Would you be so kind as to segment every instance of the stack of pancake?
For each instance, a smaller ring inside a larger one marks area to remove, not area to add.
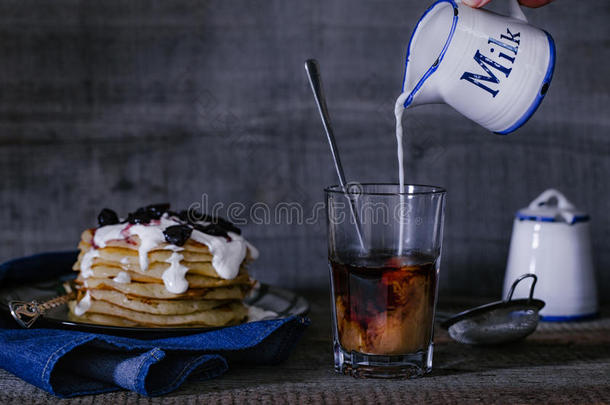
[[[151,219],[148,223],[132,222],[114,223],[83,231],[79,245],[80,254],[72,269],[80,272],[76,280],[79,287],[77,300],[69,303],[71,319],[83,322],[119,326],[173,327],[189,326],[205,326],[214,327],[238,324],[244,321],[248,312],[242,301],[252,286],[245,264],[256,257],[257,251],[239,235],[233,232],[216,229],[207,234],[204,221],[189,223],[165,212],[159,219]],[[168,227],[188,230],[181,241],[172,244],[167,231]],[[230,272],[221,267],[231,261],[235,264]],[[215,257],[232,255],[237,257]]]

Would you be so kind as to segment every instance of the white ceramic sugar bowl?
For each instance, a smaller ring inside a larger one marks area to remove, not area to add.
[[[547,303],[540,313],[543,321],[563,321],[578,320],[596,315],[598,311],[597,291],[593,266],[590,233],[590,221],[588,215],[578,210],[557,190],[549,189],[536,198],[529,206],[518,211],[514,221],[503,291],[505,297],[515,278],[524,273],[532,273],[538,275],[538,284],[534,295]],[[515,291],[514,296],[519,298],[528,296],[529,290],[527,283],[521,283]]]

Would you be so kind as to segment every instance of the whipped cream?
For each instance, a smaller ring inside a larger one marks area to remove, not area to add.
[[[113,225],[108,225],[97,228],[94,233],[93,240],[93,245],[96,247],[102,248],[106,247],[106,242],[113,240],[121,240],[127,238],[123,231],[130,225],[128,224],[117,224]]]
[[[131,282],[131,278],[129,274],[127,272],[121,271],[119,274],[112,279],[114,282],[121,283],[129,283]]]
[[[140,243],[138,247],[139,264],[142,271],[147,271],[149,264],[148,253],[166,243],[163,231],[170,226],[184,224],[176,218],[165,213],[159,220],[154,220],[147,224],[133,224],[125,223],[100,227],[95,232],[93,238],[93,246],[85,254],[81,262],[81,274],[84,279],[92,275],[91,266],[93,259],[99,256],[98,248],[106,247],[111,240],[127,240],[132,236],[138,236]],[[245,258],[248,251],[254,260],[259,256],[258,250],[241,236],[232,232],[228,232],[229,240],[223,236],[213,236],[194,229],[191,234],[192,239],[207,246],[212,256],[212,266],[222,279],[233,279],[238,275],[241,264]],[[166,262],[170,264],[169,268],[165,270],[162,276],[166,289],[173,293],[184,293],[188,288],[188,283],[186,279],[188,268],[180,263],[184,257],[177,252],[184,250],[180,246],[167,245],[162,248],[173,252]],[[120,273],[115,279],[126,280]],[[208,226],[209,222],[201,221],[197,223]],[[127,259],[123,258],[120,263],[127,264]]]
[[[89,291],[87,291],[85,295],[76,305],[74,309],[74,311],[75,315],[80,316],[81,316],[90,309],[91,305],[91,297]]]
[[[230,232],[228,234],[231,240],[229,241],[225,238],[206,234],[194,229],[190,237],[194,240],[207,246],[212,254],[212,265],[220,277],[224,279],[233,279],[238,275],[240,266],[246,256],[248,246],[247,245],[244,238],[237,234]]]
[[[186,279],[187,267],[181,264],[181,260],[185,257],[183,255],[174,251],[170,257],[170,258],[165,261],[170,264],[170,267],[164,271],[162,277],[166,289],[170,292],[176,294],[184,293],[188,288],[188,282]]]
[[[153,221],[149,224],[138,224],[130,226],[126,231],[131,235],[135,235],[139,237],[140,241],[140,245],[138,251],[140,268],[144,271],[148,269],[149,262],[148,257],[148,253],[152,250],[165,242],[165,237],[163,232],[167,227],[181,224],[173,219],[170,219],[165,215],[161,217],[160,221]]]
[[[80,268],[82,277],[87,278],[93,275],[92,268],[91,270],[93,259],[99,257],[99,251],[92,248],[84,254],[81,260],[81,264]]]

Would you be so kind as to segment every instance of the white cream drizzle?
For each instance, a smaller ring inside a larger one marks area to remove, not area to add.
[[[80,268],[82,277],[87,278],[93,275],[92,268],[91,270],[93,259],[99,257],[99,251],[91,247],[90,250],[86,252],[83,256],[81,260],[81,264]]]
[[[127,272],[121,271],[118,275],[113,278],[112,280],[117,283],[122,283],[124,284],[129,283],[131,282],[131,278],[129,274]]]
[[[95,230],[93,240],[94,246],[101,248],[106,247],[106,242],[113,240],[121,240],[126,238],[123,234],[123,230],[130,225],[126,224],[116,224],[114,225],[108,225],[100,227]]]
[[[178,225],[179,223],[164,216],[162,217],[158,226],[153,224],[137,224],[132,226],[127,229],[128,235],[135,235],[139,237],[140,243],[138,251],[139,255],[139,263],[142,271],[146,271],[149,265],[148,254],[150,251],[166,241],[163,232],[168,227],[174,225]]]
[[[183,255],[174,251],[170,257],[165,261],[171,265],[162,275],[165,287],[170,292],[176,294],[184,293],[188,288],[188,282],[186,279],[187,267],[181,264],[181,260],[185,257]]]
[[[233,279],[238,275],[240,266],[246,255],[247,249],[247,245],[243,237],[232,232],[227,232],[231,240],[229,241],[225,238],[206,234],[194,229],[190,237],[194,240],[207,246],[212,254],[212,265],[220,277],[224,279]]]
[[[80,316],[81,316],[90,309],[91,305],[91,297],[89,291],[87,291],[85,295],[76,305],[74,309],[74,311],[75,315]]]
[[[105,247],[110,240],[124,240],[133,235],[139,236],[140,242],[138,249],[140,268],[145,272],[149,267],[148,253],[166,242],[163,232],[168,226],[183,224],[174,218],[164,214],[159,221],[154,221],[149,224],[119,224],[100,227],[95,232],[93,239],[94,246],[84,255],[81,265],[81,273],[84,278],[91,276],[91,263],[94,258],[99,256],[97,249]],[[248,251],[253,259],[258,258],[259,254],[258,250],[241,236],[232,232],[228,232],[229,240],[222,236],[215,236],[204,233],[194,229],[191,235],[192,239],[207,246],[212,254],[212,265],[222,279],[233,279],[238,275],[241,264],[245,258]],[[188,283],[185,277],[188,269],[180,263],[184,255],[176,253],[184,249],[180,247],[171,245],[164,248],[173,251],[172,255],[166,262],[170,264],[169,268],[165,270],[162,277],[167,290],[173,293],[182,293],[188,289]],[[208,224],[202,220],[199,224]],[[123,259],[121,263],[126,264]]]

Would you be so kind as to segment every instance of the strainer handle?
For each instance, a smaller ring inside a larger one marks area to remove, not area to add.
[[[528,300],[531,300],[533,298],[533,294],[536,282],[537,282],[537,276],[534,274],[530,273],[526,273],[518,277],[513,283],[511,287],[507,298],[504,302],[510,302],[512,299],[513,294],[516,287],[518,283],[524,279],[529,277],[533,278],[533,281],[530,288],[530,291]]]

